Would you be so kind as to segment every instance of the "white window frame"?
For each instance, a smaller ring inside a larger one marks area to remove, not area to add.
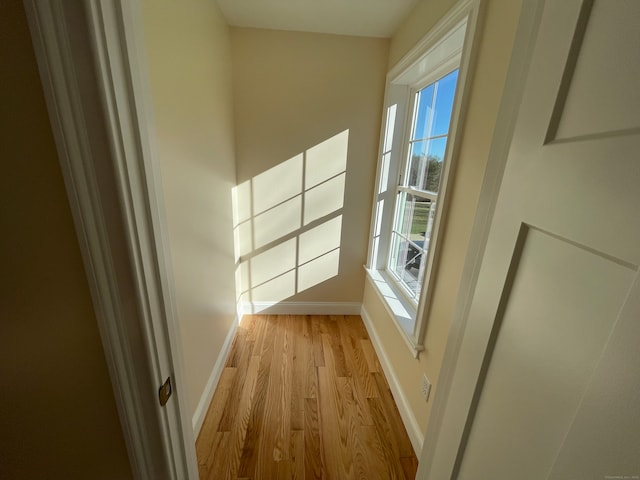
[[[429,199],[433,202],[441,198],[441,192],[425,192],[415,187],[404,185],[411,160],[412,144],[422,140],[412,139],[412,133],[417,120],[416,111],[418,94],[424,89],[436,83],[459,68],[459,55],[454,56],[440,67],[424,76],[420,82],[410,87],[407,109],[407,120],[403,128],[402,145],[398,146],[401,156],[395,188],[395,199],[390,228],[388,235],[388,243],[392,242],[393,233],[401,235],[397,230],[395,223],[398,218],[397,206],[400,192]],[[409,303],[417,308],[418,302],[405,285],[389,267],[392,260],[392,252],[388,249],[386,254],[385,269],[387,275]],[[418,282],[423,283],[426,276],[426,271],[432,266],[431,241],[425,252],[425,258],[418,274]],[[447,150],[443,159],[443,170],[441,174],[441,185],[445,183],[446,178]],[[438,201],[436,205],[436,210],[432,223],[433,227],[432,231],[435,235],[435,228],[438,224]],[[450,129],[443,136],[449,137]]]
[[[378,294],[408,347],[415,358],[423,349],[426,321],[433,291],[432,279],[437,268],[441,241],[441,227],[445,224],[447,209],[450,200],[448,192],[455,168],[455,161],[459,147],[459,127],[462,123],[466,101],[481,0],[465,0],[457,3],[411,51],[396,64],[387,75],[375,190],[374,195],[369,251],[366,269],[369,280]],[[400,178],[406,167],[413,116],[414,100],[417,92],[456,69],[459,69],[450,125],[433,226],[424,267],[421,292],[417,304],[410,300],[404,289],[387,270],[392,228]]]

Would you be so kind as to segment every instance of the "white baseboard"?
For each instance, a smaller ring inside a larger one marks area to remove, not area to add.
[[[361,308],[361,302],[243,302],[243,314],[255,314],[259,313],[266,314],[299,315],[359,315]]]
[[[226,337],[220,353],[216,361],[192,419],[194,437],[197,438],[204,422],[207,412],[220,378],[232,345],[234,337],[240,322],[241,317],[237,316]]]
[[[387,379],[393,396],[415,452],[417,457],[420,458],[424,440],[424,435],[411,409],[397,378],[378,334],[364,306],[362,306],[360,313],[368,333]]]

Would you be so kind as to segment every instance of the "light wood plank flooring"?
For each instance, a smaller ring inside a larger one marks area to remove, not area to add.
[[[415,479],[417,460],[362,320],[359,316],[252,315],[243,318],[196,444],[201,480],[255,479]]]

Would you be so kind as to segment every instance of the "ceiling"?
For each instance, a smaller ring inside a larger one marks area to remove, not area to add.
[[[228,23],[233,26],[349,35],[380,37],[390,37],[418,0],[218,0],[219,5]]]

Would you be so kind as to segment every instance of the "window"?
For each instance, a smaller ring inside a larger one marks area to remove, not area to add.
[[[447,200],[448,173],[454,158],[455,131],[461,108],[460,94],[465,82],[464,75],[471,55],[462,53],[467,35],[473,36],[477,14],[471,2],[465,2],[458,10],[450,12],[387,76],[383,122],[367,272],[370,280],[409,347],[416,356],[422,348],[425,326],[423,315],[432,291],[430,279],[438,254],[439,228]]]
[[[429,253],[429,246],[437,204],[439,187],[443,169],[448,134],[458,73],[456,69],[443,77],[423,88],[414,94],[413,111],[406,157],[404,167],[397,189],[397,195],[387,268],[398,285],[411,301],[417,305],[422,287],[422,280]]]

